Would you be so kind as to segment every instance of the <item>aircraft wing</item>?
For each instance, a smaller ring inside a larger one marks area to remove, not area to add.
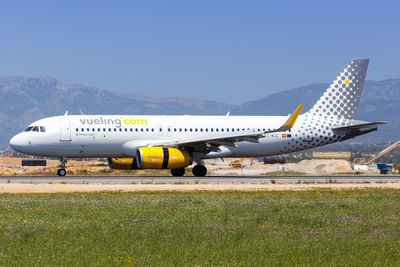
[[[152,143],[148,146],[179,147],[193,147],[197,151],[206,152],[213,151],[217,151],[218,147],[222,145],[232,147],[236,147],[235,143],[243,141],[258,143],[260,138],[265,137],[266,134],[276,132],[282,132],[291,129],[294,125],[301,111],[305,104],[301,104],[295,111],[292,115],[289,115],[287,120],[278,128],[267,131],[262,132],[258,132],[254,129],[243,133],[243,132],[237,134],[233,133],[227,135],[226,133],[220,136],[216,136],[205,138],[199,138],[178,140],[167,142],[157,143],[159,142]]]

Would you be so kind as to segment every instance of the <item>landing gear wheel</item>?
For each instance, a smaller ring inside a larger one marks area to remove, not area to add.
[[[65,176],[67,172],[66,171],[65,169],[59,169],[57,172],[58,175],[61,176]]]
[[[59,159],[59,160],[61,164],[60,163],[59,167],[62,168],[57,171],[58,176],[65,176],[67,172],[66,173],[65,167],[66,169],[66,162],[67,164],[66,158],[62,157],[60,158]]]
[[[176,169],[171,169],[171,174],[174,176],[183,176],[185,173],[185,169],[183,168],[180,168]]]
[[[206,175],[207,173],[207,168],[203,165],[197,165],[193,167],[192,172],[194,176],[196,176],[201,177]]]

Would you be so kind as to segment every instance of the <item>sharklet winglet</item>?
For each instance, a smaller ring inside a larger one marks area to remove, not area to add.
[[[303,102],[302,104],[300,104],[298,108],[294,111],[292,115],[289,115],[289,117],[287,121],[280,127],[271,131],[265,131],[264,133],[280,132],[285,131],[286,131],[292,128],[297,120],[304,106]]]

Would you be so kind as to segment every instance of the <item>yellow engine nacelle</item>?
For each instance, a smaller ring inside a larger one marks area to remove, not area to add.
[[[108,158],[107,161],[109,167],[113,169],[136,169],[137,167],[136,160],[133,158]]]
[[[192,157],[190,152],[186,150],[182,150],[174,148],[152,147],[142,147],[137,149],[136,155],[137,167],[145,169],[174,169],[183,168],[187,166],[192,164]]]

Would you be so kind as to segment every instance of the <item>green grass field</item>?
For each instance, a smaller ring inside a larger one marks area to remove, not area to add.
[[[346,190],[342,191],[316,190],[303,192],[254,192],[250,193],[232,192],[166,193],[93,193],[59,194],[0,194],[0,265],[98,266],[108,265],[127,266],[216,266],[315,265],[355,266],[364,265],[391,266],[400,264],[400,190]]]

